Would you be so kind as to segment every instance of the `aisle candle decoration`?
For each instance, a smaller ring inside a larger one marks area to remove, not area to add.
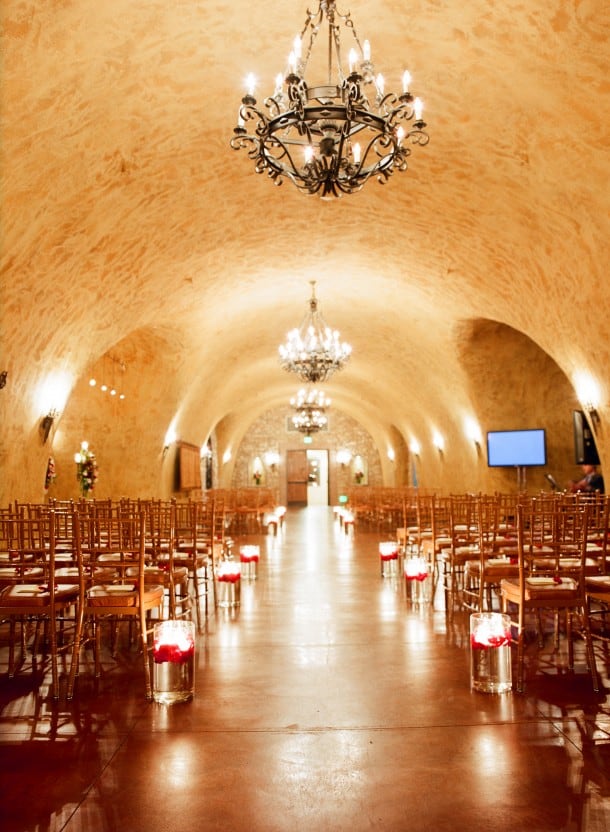
[[[217,605],[221,607],[232,607],[240,605],[241,583],[241,563],[230,560],[224,560],[219,563],[216,572],[216,593]]]
[[[193,697],[194,689],[194,673],[195,635],[193,622],[178,620],[157,622],[154,626],[153,645],[154,671],[153,676],[153,697],[155,701],[165,704],[187,701]]]
[[[241,575],[244,578],[248,578],[257,579],[257,567],[260,557],[260,547],[257,545],[242,545],[240,549]]]
[[[396,575],[398,567],[399,545],[397,541],[385,541],[379,543],[379,549],[381,572],[382,576]]]
[[[428,601],[428,565],[426,559],[420,556],[413,556],[405,559],[404,570],[406,584],[407,596],[409,600],[417,603]]]
[[[509,616],[501,613],[473,613],[470,618],[471,672],[471,683],[474,690],[489,693],[502,693],[512,690],[512,672],[510,647],[512,639],[511,634],[511,621]]]

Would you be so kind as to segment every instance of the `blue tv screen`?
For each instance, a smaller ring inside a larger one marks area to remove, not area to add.
[[[528,429],[524,430],[488,431],[487,436],[488,467],[509,467],[542,466],[546,464],[546,441],[544,429]]]

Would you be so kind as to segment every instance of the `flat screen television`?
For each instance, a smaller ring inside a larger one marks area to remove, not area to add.
[[[489,467],[511,467],[542,466],[546,464],[546,438],[544,429],[528,429],[524,430],[489,431],[487,435],[487,454]]]

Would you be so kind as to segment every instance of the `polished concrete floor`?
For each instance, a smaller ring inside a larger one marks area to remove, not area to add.
[[[198,641],[195,698],[186,704],[167,706],[144,701],[142,674],[136,653],[121,653],[116,663],[107,655],[102,680],[94,681],[90,655],[86,655],[73,702],[53,704],[48,695],[49,676],[26,665],[13,681],[6,675],[6,633],[0,632],[0,828],[4,832],[119,830],[123,832],[188,832],[192,830],[233,830],[237,832],[320,832],[484,830],[504,831],[610,830],[610,706],[607,658],[598,647],[598,665],[607,691],[595,695],[579,650],[575,676],[557,672],[551,662],[535,662],[531,651],[526,694],[489,695],[471,691],[467,618],[459,615],[449,624],[442,608],[409,606],[401,582],[379,576],[378,534],[360,531],[346,536],[325,507],[291,510],[278,537],[248,538],[262,545],[258,581],[243,582],[240,608],[212,612]]]

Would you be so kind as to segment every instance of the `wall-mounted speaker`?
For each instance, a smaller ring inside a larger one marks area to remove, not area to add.
[[[576,464],[582,465],[586,464],[591,465],[598,465],[600,461],[597,450],[593,434],[586,419],[584,412],[576,409],[573,413],[573,426],[575,457]]]

